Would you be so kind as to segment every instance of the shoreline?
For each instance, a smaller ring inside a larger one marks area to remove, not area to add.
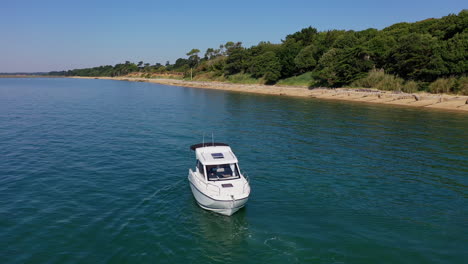
[[[57,76],[35,75],[31,75],[20,74],[16,75],[0,75],[0,78],[64,78],[61,76]]]
[[[281,86],[273,85],[272,86],[256,84],[238,84],[219,82],[189,81],[174,79],[154,79],[127,77],[69,77],[67,78],[86,79],[97,79],[127,81],[138,82],[146,82],[166,85],[187,87],[252,93],[260,94],[286,96],[332,100],[337,100],[389,105],[396,105],[414,107],[449,110],[468,113],[468,96],[440,94],[418,93],[413,94],[403,93],[396,93],[389,91],[383,91],[372,89],[340,88],[333,89],[323,88],[308,89],[307,87]]]

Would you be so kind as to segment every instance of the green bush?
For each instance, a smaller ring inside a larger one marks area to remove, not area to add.
[[[404,80],[401,78],[393,76],[393,75],[386,74],[385,73],[384,78],[374,87],[380,90],[399,91],[403,90],[402,89]]]
[[[402,88],[402,91],[408,93],[414,93],[418,91],[419,90],[419,86],[417,82],[413,81],[409,81],[405,83]]]
[[[458,79],[457,84],[458,82],[457,89],[456,93],[463,95],[468,95],[468,77],[465,76]]]
[[[428,88],[429,88],[429,92],[434,93],[448,93],[455,92],[457,83],[455,78],[453,77],[449,77],[451,78],[440,78],[430,84]]]
[[[374,88],[384,79],[386,75],[384,71],[385,70],[378,70],[374,69],[369,72],[367,76],[361,79],[354,81],[351,85],[351,87],[362,88]]]
[[[354,81],[351,85],[351,87],[360,88],[375,88],[380,90],[399,91],[405,91],[412,92],[417,90],[419,88],[415,82],[408,82],[406,87],[403,85],[404,81],[403,79],[390,74],[386,74],[383,70],[376,70],[374,69],[369,72],[367,76],[358,80]]]

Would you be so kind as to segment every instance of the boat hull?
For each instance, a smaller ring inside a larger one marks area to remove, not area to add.
[[[240,199],[226,200],[218,200],[211,197],[207,195],[202,192],[190,181],[190,186],[194,197],[200,207],[206,210],[208,210],[224,215],[229,216],[233,214],[243,207],[248,202],[248,197]]]

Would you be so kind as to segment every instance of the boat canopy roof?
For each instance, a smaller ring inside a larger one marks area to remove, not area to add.
[[[191,149],[194,149],[196,154],[197,159],[204,165],[215,165],[224,164],[237,163],[238,161],[231,149],[227,144],[221,143],[208,143],[211,145],[207,146],[206,144],[198,147],[193,147],[201,144],[191,146]],[[222,145],[213,145],[215,144],[224,144]]]
[[[209,143],[201,143],[190,146],[191,151],[192,150],[197,150],[195,149],[199,148],[214,146],[229,146],[229,145],[225,143],[215,142],[211,142]]]

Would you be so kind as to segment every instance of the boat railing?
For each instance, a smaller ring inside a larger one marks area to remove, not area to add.
[[[243,172],[242,174],[248,183],[249,181],[250,183],[250,179],[247,172]]]
[[[243,193],[247,192],[246,191],[246,187],[249,187],[250,179],[247,173],[248,172],[245,172],[242,174],[243,176],[246,180],[246,181],[243,186]]]
[[[243,193],[246,193],[246,188],[249,187],[249,183],[247,182],[245,182],[243,186]]]

